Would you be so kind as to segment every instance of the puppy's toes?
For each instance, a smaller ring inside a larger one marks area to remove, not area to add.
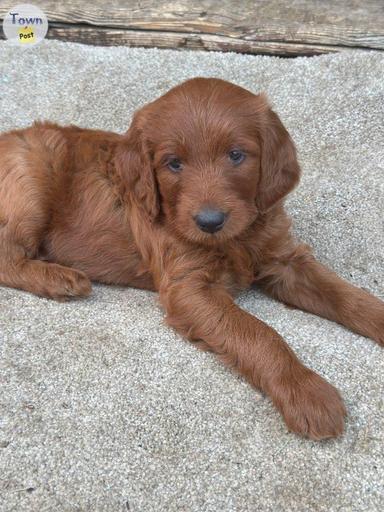
[[[63,301],[72,298],[88,296],[92,290],[91,282],[83,272],[70,268],[54,264],[50,264],[47,273],[48,273],[43,295],[56,300]]]
[[[280,410],[287,425],[289,430],[308,438],[315,440],[319,440],[338,437],[344,432],[344,419],[346,415],[346,410],[342,399],[338,391],[321,377],[312,371],[308,371],[302,379],[296,380],[286,387],[285,396],[280,396],[276,404]]]

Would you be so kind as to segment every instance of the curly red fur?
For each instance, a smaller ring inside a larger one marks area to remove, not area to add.
[[[314,439],[334,437],[342,433],[346,410],[337,390],[318,375],[303,365],[276,331],[237,306],[233,299],[237,292],[256,282],[269,294],[286,303],[338,322],[358,333],[384,344],[384,303],[366,292],[344,281],[317,261],[307,245],[297,243],[290,233],[290,221],[284,209],[284,197],[298,184],[300,171],[293,142],[277,115],[271,110],[265,97],[220,80],[198,78],[183,83],[136,113],[128,132],[123,135],[37,122],[31,127],[6,133],[0,137],[0,283],[59,300],[89,295],[91,280],[157,290],[169,324],[203,348],[214,351],[224,363],[236,369],[254,385],[269,395],[291,430]],[[196,216],[205,206],[225,212],[225,225],[215,233],[204,232],[196,225]],[[246,158],[236,166],[228,155],[239,148]],[[182,164],[181,172],[173,172],[168,165],[176,157]]]

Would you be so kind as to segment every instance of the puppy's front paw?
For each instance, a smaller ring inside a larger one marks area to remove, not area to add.
[[[383,306],[376,316],[378,317],[374,320],[375,324],[374,324],[376,328],[375,333],[372,337],[377,343],[383,347],[384,347],[384,304],[383,302]]]
[[[348,318],[348,322],[342,322],[356,332],[377,342],[379,345],[384,346],[384,302],[376,297],[364,291],[357,302],[357,306],[349,316]]]
[[[275,396],[273,398],[275,403],[282,414],[286,424],[291,431],[314,440],[319,440],[338,437],[343,433],[344,427],[344,418],[346,415],[346,410],[342,399],[338,391],[321,377],[310,370],[306,369],[300,377],[292,376],[289,380],[285,380],[284,384],[280,383],[277,387]]]

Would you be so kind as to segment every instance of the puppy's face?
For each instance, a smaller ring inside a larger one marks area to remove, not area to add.
[[[153,182],[152,191],[156,197],[154,210],[164,224],[179,236],[192,242],[207,244],[221,242],[238,236],[255,221],[258,215],[287,193],[297,181],[298,169],[293,144],[277,117],[269,108],[264,96],[257,96],[235,85],[220,80],[199,78],[183,83],[137,113],[128,134],[130,139],[142,153],[140,161],[142,178],[149,172]]]

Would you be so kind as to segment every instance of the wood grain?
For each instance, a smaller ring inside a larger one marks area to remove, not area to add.
[[[221,36],[206,34],[195,34],[155,31],[142,31],[118,29],[109,29],[98,27],[91,27],[75,25],[66,25],[52,24],[47,36],[48,38],[94,45],[109,46],[154,47],[158,48],[218,51],[229,51],[241,53],[292,56],[309,56],[341,51],[339,47],[279,42],[267,42],[249,41]]]
[[[107,45],[156,46],[162,48],[184,48],[243,52],[248,53],[267,53],[279,55],[310,55],[344,50],[350,48],[360,48],[384,50],[384,0],[379,0],[292,0],[288,1],[276,0],[237,1],[233,0],[205,0],[192,2],[187,0],[170,1],[138,0],[129,1],[119,0],[86,2],[82,0],[67,0],[63,2],[48,0],[39,0],[38,4],[47,15],[50,23],[49,37],[92,44]],[[15,2],[3,0],[0,9],[0,18]]]

